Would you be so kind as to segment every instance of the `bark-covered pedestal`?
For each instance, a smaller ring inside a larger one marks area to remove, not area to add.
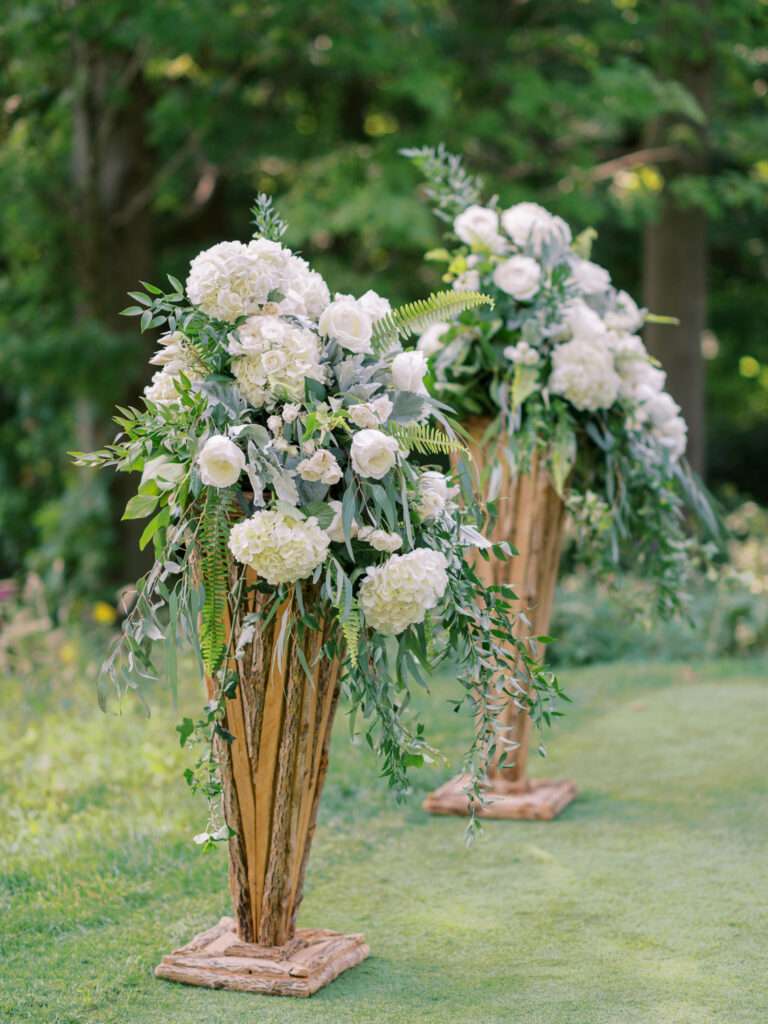
[[[223,788],[225,819],[236,834],[229,842],[229,877],[235,918],[222,918],[220,923],[166,957],[156,969],[157,976],[190,984],[282,995],[309,996],[370,953],[361,935],[295,928],[295,923],[328,760],[328,748],[338,693],[339,663],[322,656],[323,634],[306,630],[302,640],[289,626],[294,610],[291,602],[284,603],[266,629],[257,628],[237,664],[239,681],[235,697],[227,703],[226,727],[236,738],[231,744],[220,743],[218,753]],[[299,642],[311,671],[310,681],[298,655]],[[305,587],[304,601],[312,603],[314,595]]]
[[[470,426],[473,438],[472,455],[480,472],[493,458],[495,471],[500,474],[497,503],[498,517],[493,534],[493,541],[507,541],[519,552],[512,560],[477,559],[476,570],[486,585],[509,583],[519,596],[519,609],[525,613],[530,625],[516,624],[513,631],[518,635],[546,635],[549,629],[562,545],[565,516],[564,502],[555,490],[542,459],[535,454],[526,473],[513,475],[505,458],[497,453],[495,443],[487,450],[481,442],[490,421],[478,419]],[[530,780],[527,768],[532,723],[529,715],[521,710],[509,698],[499,718],[504,737],[514,747],[498,753],[489,768],[487,784],[487,803],[476,808],[479,817],[550,820],[572,801],[577,792],[575,784],[567,780]],[[424,801],[424,808],[432,813],[466,815],[470,809],[464,776],[458,776],[437,789]]]

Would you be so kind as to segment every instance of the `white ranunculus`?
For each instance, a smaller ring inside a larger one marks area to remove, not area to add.
[[[392,364],[392,381],[396,389],[421,394],[428,394],[423,380],[428,368],[426,359],[423,352],[415,350],[398,353],[394,358]]]
[[[612,308],[605,313],[604,319],[607,327],[611,330],[619,332],[626,332],[631,334],[640,329],[645,319],[646,311],[639,308],[631,296],[625,291],[618,291],[614,297]]]
[[[448,586],[447,561],[442,553],[426,548],[418,548],[405,555],[392,555],[383,565],[368,568],[359,590],[359,603],[368,624],[377,631],[385,635],[398,635],[410,626],[423,621],[428,611],[435,607],[443,596]]]
[[[431,325],[423,331],[418,340],[417,347],[427,358],[439,351],[443,346],[442,339],[446,332],[450,330],[450,323],[440,322]]]
[[[318,482],[329,485],[336,483],[342,478],[342,471],[334,455],[326,449],[318,449],[311,457],[300,462],[296,468],[297,472],[302,479],[312,482]]]
[[[569,335],[574,340],[607,343],[608,339],[606,327],[602,319],[583,299],[574,299],[568,303],[564,310],[563,319]]]
[[[214,435],[207,440],[198,456],[198,462],[201,480],[205,485],[220,488],[228,487],[236,483],[245,467],[246,460],[243,452],[234,442],[224,435]]]
[[[493,273],[493,280],[497,287],[519,301],[526,301],[532,298],[538,292],[541,281],[541,267],[537,261],[524,255],[515,255],[501,263],[496,267]]]
[[[539,352],[528,343],[524,341],[519,341],[517,345],[505,347],[503,351],[504,356],[512,362],[522,366],[535,366],[540,362],[541,356]]]
[[[417,509],[422,519],[434,518],[440,515],[444,510],[452,491],[444,474],[437,471],[425,471],[418,480],[418,498]]]
[[[610,275],[607,270],[594,262],[576,257],[572,260],[571,271],[571,279],[579,291],[587,295],[597,295],[607,291],[610,287]]]
[[[252,568],[256,574],[272,585],[291,582],[308,577],[327,557],[330,539],[327,533],[319,527],[315,518],[301,519],[279,511],[259,510],[251,517],[233,526],[229,538],[229,548],[236,560]]]
[[[392,554],[402,546],[402,538],[397,534],[367,526],[359,528],[358,535],[358,539],[370,545],[377,551],[385,551]]]
[[[372,290],[367,290],[357,301],[359,305],[370,318],[374,322],[391,311],[391,305],[389,301]]]
[[[498,250],[500,240],[498,214],[492,209],[472,204],[456,217],[453,224],[454,230],[459,239],[468,245],[485,247],[494,251]]]
[[[541,256],[545,246],[561,249],[565,249],[571,244],[571,230],[564,221],[536,203],[523,202],[506,209],[501,215],[501,223],[504,230],[517,247],[528,250],[537,256]]]
[[[549,380],[549,388],[552,393],[562,395],[579,410],[593,410],[611,407],[619,393],[620,379],[614,368],[612,354],[607,347],[584,340],[573,340],[555,348],[552,357],[553,371]]]
[[[322,335],[331,338],[344,348],[355,353],[372,353],[371,339],[372,333],[372,318],[352,296],[337,294],[336,298],[323,312],[319,321],[319,330]]]
[[[382,479],[395,464],[399,451],[399,447],[396,439],[375,429],[363,429],[353,435],[351,449],[351,459],[353,468],[357,474],[363,477],[377,479]]]

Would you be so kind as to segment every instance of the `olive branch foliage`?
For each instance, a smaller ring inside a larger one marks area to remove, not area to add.
[[[279,606],[289,600],[295,649],[309,681],[313,667],[307,663],[303,640],[309,632],[325,631],[321,656],[342,662],[340,687],[398,799],[409,791],[409,770],[436,756],[410,706],[414,687],[428,688],[431,673],[449,666],[462,691],[456,703],[480,724],[464,760],[475,807],[481,801],[485,762],[504,741],[495,722],[507,694],[543,725],[557,715],[556,700],[564,696],[555,677],[539,666],[537,639],[517,639],[512,630],[517,614],[512,591],[505,587],[485,589],[463,554],[466,547],[481,544],[483,557],[509,557],[507,547],[485,543],[479,531],[486,515],[473,492],[464,449],[442,404],[422,395],[398,393],[390,419],[383,427],[413,459],[400,458],[395,469],[379,480],[356,475],[347,454],[351,429],[346,408],[328,398],[343,393],[350,404],[368,401],[381,392],[393,351],[379,352],[372,367],[330,342],[325,349],[327,384],[307,379],[303,415],[281,427],[285,441],[297,449],[310,441],[325,444],[345,469],[335,491],[340,496],[343,543],[336,543],[308,581],[276,586],[250,579],[228,554],[227,541],[232,523],[264,505],[284,502],[296,516],[312,516],[326,529],[334,517],[328,486],[299,479],[272,449],[265,413],[254,413],[241,397],[229,370],[226,342],[232,328],[187,305],[180,281],[169,276],[170,291],[146,283],[123,314],[138,318],[140,330],[180,331],[197,373],[194,384],[182,372],[176,382],[177,402],[117,409],[118,436],[95,453],[72,453],[78,465],[144,473],[136,495],[128,502],[123,518],[148,519],[140,544],[154,548],[155,564],[136,586],[133,601],[103,668],[99,697],[104,706],[110,687],[120,695],[133,690],[147,707],[150,688],[163,678],[176,690],[179,642],[192,648],[210,695],[198,719],[185,718],[178,727],[179,741],[198,748],[197,762],[184,773],[187,783],[209,801],[208,823],[195,840],[205,847],[228,839],[233,834],[221,817],[220,747],[234,740],[227,723],[227,703],[236,693],[239,663],[248,637],[270,627]],[[433,616],[395,636],[384,636],[367,626],[355,592],[368,566],[380,564],[383,556],[355,536],[358,523],[402,535],[404,553],[424,545],[447,555],[448,588]],[[422,462],[450,454],[459,461],[461,500],[450,517],[423,520],[418,511],[416,458]],[[247,487],[205,488],[196,467],[197,454],[208,436],[224,433],[235,436],[246,455]],[[391,312],[378,337],[382,348],[413,330],[486,301],[481,294],[451,292]],[[258,197],[253,212],[257,234],[278,239],[284,227],[267,197]],[[165,479],[157,465],[159,456],[181,469]],[[427,407],[441,429],[415,422]],[[472,815],[469,835],[478,827]]]

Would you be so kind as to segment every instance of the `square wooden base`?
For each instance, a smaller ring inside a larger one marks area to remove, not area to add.
[[[197,935],[186,945],[166,956],[155,970],[156,977],[183,983],[219,989],[227,989],[274,995],[308,997],[335,979],[339,974],[363,961],[370,952],[361,934],[346,935],[328,930],[299,929],[294,938],[282,946],[270,947],[241,942],[237,935],[233,917],[223,917],[216,926]]]
[[[526,791],[505,792],[488,785],[486,792],[487,804],[477,805],[477,817],[492,819],[551,820],[570,804],[577,794],[577,786],[569,780],[529,780]],[[433,814],[467,816],[470,810],[470,802],[465,791],[468,777],[460,774],[444,784],[426,798],[422,805],[425,810]]]

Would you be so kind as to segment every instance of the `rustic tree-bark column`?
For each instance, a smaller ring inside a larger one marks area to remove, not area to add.
[[[226,727],[235,737],[234,742],[217,744],[226,821],[236,834],[229,842],[229,876],[235,919],[223,918],[218,926],[167,957],[156,970],[158,976],[194,984],[286,995],[309,995],[369,954],[362,936],[296,928],[296,918],[327,765],[331,732],[338,694],[339,662],[323,656],[324,633],[309,631],[298,633],[293,599],[284,601],[268,627],[258,627],[237,661],[238,689],[227,705]],[[264,608],[264,597],[254,591],[247,611],[256,612]],[[314,593],[305,587],[304,600],[312,604]],[[299,656],[300,648],[311,673],[308,677]],[[209,679],[209,697],[214,695],[214,682]],[[235,624],[236,640],[241,623]]]
[[[471,454],[486,483],[491,466],[498,478],[497,518],[492,536],[495,542],[508,541],[519,553],[507,561],[477,559],[476,571],[486,585],[506,583],[512,586],[519,598],[518,607],[527,621],[516,621],[511,630],[517,636],[544,635],[548,632],[558,574],[565,519],[564,502],[554,488],[542,458],[535,452],[525,473],[515,473],[501,451],[502,444],[485,446],[482,441],[491,421],[479,418],[469,425],[473,439]],[[575,796],[577,787],[570,781],[530,780],[527,770],[531,730],[531,718],[510,697],[499,717],[500,739],[488,773],[488,803],[476,810],[483,817],[548,819],[557,815]],[[469,809],[464,777],[460,776],[445,784],[427,798],[424,807],[432,813],[467,814]]]

